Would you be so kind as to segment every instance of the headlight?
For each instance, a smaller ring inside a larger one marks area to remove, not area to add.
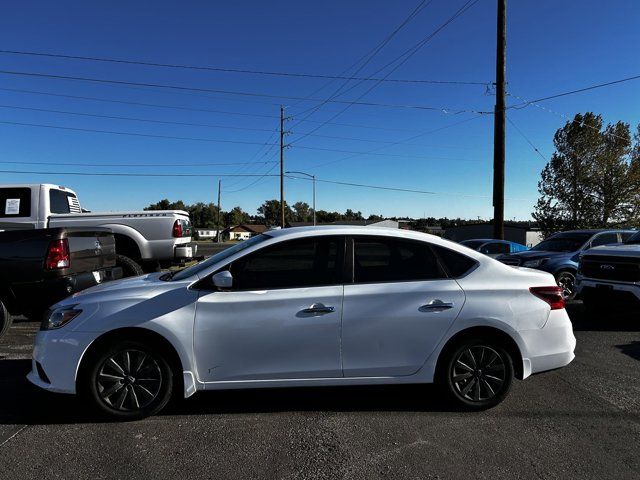
[[[41,324],[41,330],[49,330],[61,328],[80,314],[83,310],[76,308],[78,305],[72,305],[70,306],[62,307],[46,313]]]
[[[548,259],[544,258],[543,259],[539,259],[527,261],[526,261],[521,265],[524,267],[532,268],[536,268],[542,265],[542,264]]]

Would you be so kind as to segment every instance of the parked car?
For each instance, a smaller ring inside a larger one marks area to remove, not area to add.
[[[513,242],[504,240],[488,239],[471,239],[458,242],[462,245],[494,258],[501,255],[520,252],[530,250],[527,246]]]
[[[184,263],[196,254],[196,246],[191,246],[191,226],[187,212],[177,210],[165,211],[135,211],[100,213],[84,212],[74,191],[64,187],[48,184],[25,184],[21,185],[0,185],[0,230],[7,230],[64,227],[81,227],[91,229],[95,227],[105,227],[114,232],[118,265],[122,267],[125,276],[141,275],[146,271],[155,271],[162,267]]]
[[[13,316],[24,315],[40,320],[45,310],[51,305],[85,288],[122,277],[122,269],[115,266],[116,260],[114,237],[108,229],[100,228],[89,230],[77,228],[55,228],[4,232],[0,232],[0,336],[5,333],[11,324]]]
[[[636,232],[633,236],[629,237],[624,244],[600,246],[585,251],[580,257],[578,273],[576,283],[578,294],[588,308],[595,310],[600,310],[614,306],[622,306],[638,308],[640,304],[640,232]]]
[[[557,233],[551,236],[527,251],[496,257],[499,261],[512,266],[518,266],[542,270],[553,274],[558,285],[562,288],[565,299],[570,300],[576,297],[576,288],[575,283],[579,257],[580,253],[591,248],[601,245],[615,244],[623,242],[636,232],[632,230],[576,230]]]
[[[79,394],[99,411],[117,418],[138,418],[161,411],[173,393],[189,396],[200,390],[302,386],[425,383],[438,382],[456,404],[476,410],[494,406],[504,400],[514,379],[567,365],[574,357],[575,340],[561,293],[551,274],[525,269],[514,269],[453,242],[418,232],[370,227],[333,226],[295,228],[269,231],[233,246],[196,265],[171,274],[152,274],[94,287],[54,306],[36,338],[30,381],[46,390]]]

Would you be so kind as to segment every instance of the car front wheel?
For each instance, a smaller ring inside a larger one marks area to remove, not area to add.
[[[446,359],[440,380],[447,393],[458,405],[471,410],[481,410],[493,407],[501,402],[507,395],[510,389],[514,375],[513,363],[511,357],[499,343],[491,339],[478,339],[461,342],[456,348],[451,349]]]
[[[161,352],[141,342],[129,341],[118,341],[101,348],[91,356],[80,380],[79,391],[100,412],[112,418],[123,420],[135,420],[156,414],[165,407],[171,398],[174,382],[171,367]]]
[[[562,288],[562,294],[565,300],[573,300],[576,295],[576,279],[574,273],[570,271],[560,271],[556,276],[556,282],[558,286]]]

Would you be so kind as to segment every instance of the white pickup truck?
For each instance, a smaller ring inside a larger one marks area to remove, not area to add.
[[[175,264],[181,264],[195,256],[196,245],[191,246],[191,226],[188,213],[180,210],[162,211],[144,211],[95,213],[83,211],[75,191],[64,187],[50,184],[15,184],[13,185],[0,185],[0,231],[65,227],[107,227],[114,233],[118,265],[122,267],[124,276],[137,275]]]

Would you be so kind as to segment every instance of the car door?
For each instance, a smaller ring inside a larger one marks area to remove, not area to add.
[[[355,236],[348,242],[353,254],[353,283],[345,285],[343,309],[342,342],[343,368],[345,377],[400,376],[413,374],[424,364],[460,312],[465,299],[463,291],[454,279],[448,278],[429,244],[425,242],[378,236]]]
[[[618,236],[617,232],[604,232],[593,237],[590,243],[589,248],[593,248],[593,247],[611,244],[616,244],[621,242]]]
[[[233,262],[229,267],[233,280],[233,287],[228,291],[203,291],[198,300],[194,331],[194,348],[199,379],[205,382],[342,377],[340,351],[340,333],[343,293],[344,236],[326,236],[284,241],[253,252]]]

